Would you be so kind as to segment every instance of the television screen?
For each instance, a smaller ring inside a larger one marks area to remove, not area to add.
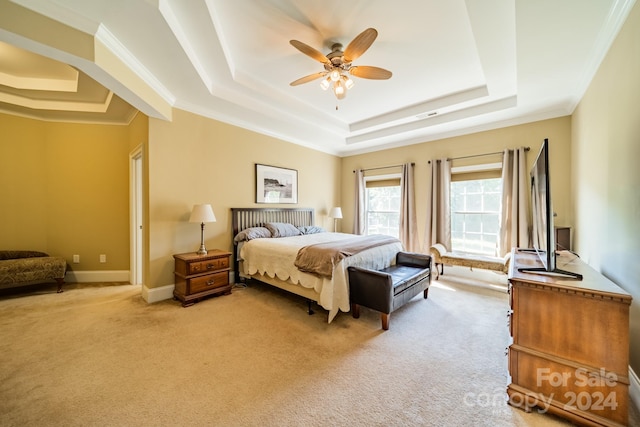
[[[530,172],[531,182],[532,226],[532,244],[539,256],[543,264],[546,271],[552,271],[556,269],[555,260],[555,248],[553,218],[553,211],[551,203],[550,190],[548,151],[548,139],[545,139],[543,143],[537,158]]]
[[[545,139],[530,172],[531,186],[532,228],[532,243],[533,249],[528,251],[535,251],[543,264],[543,268],[519,268],[519,272],[549,273],[573,278],[582,279],[580,274],[558,269],[556,265],[556,250],[554,224],[554,216],[551,197],[549,170],[549,141]]]

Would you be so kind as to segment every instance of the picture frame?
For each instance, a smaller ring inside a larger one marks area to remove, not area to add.
[[[285,204],[296,204],[298,201],[298,170],[260,164],[255,164],[256,188],[256,203]]]

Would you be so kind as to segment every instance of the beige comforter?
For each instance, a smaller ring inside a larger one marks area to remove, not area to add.
[[[380,269],[388,267],[394,262],[396,253],[403,248],[399,241],[371,248],[345,258],[334,266],[332,278],[320,276],[301,271],[294,264],[298,252],[302,247],[314,244],[351,239],[355,236],[351,234],[326,232],[292,237],[255,239],[244,243],[239,251],[243,274],[249,276],[260,274],[312,289],[318,294],[318,303],[329,312],[329,322],[331,322],[339,310],[346,312],[350,310],[348,285],[346,269],[350,264],[372,269]]]
[[[398,239],[389,236],[381,235],[371,235],[369,236],[355,236],[349,239],[342,239],[328,242],[318,243],[302,247],[298,252],[294,265],[302,271],[332,278],[334,267],[346,257],[354,255],[368,249],[379,246],[399,242]]]

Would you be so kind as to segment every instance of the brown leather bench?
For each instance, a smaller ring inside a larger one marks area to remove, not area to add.
[[[382,329],[389,330],[389,314],[405,304],[422,291],[425,299],[427,298],[430,281],[431,256],[424,254],[405,252],[397,252],[395,265],[381,270],[373,270],[352,266],[348,267],[351,309],[354,319],[359,317],[361,305],[380,312],[381,314]]]

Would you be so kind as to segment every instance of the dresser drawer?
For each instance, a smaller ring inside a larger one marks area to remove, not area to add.
[[[187,273],[188,275],[200,273],[228,268],[229,266],[229,260],[228,256],[223,258],[218,258],[197,262],[193,262],[189,263]]]
[[[189,283],[189,292],[192,294],[228,285],[229,281],[229,276],[227,271],[216,273],[210,275],[202,276],[188,279]]]

